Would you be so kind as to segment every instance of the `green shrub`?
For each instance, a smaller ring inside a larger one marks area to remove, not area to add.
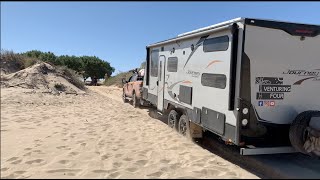
[[[64,85],[60,83],[57,83],[53,86],[59,91],[64,91],[65,90],[65,86]]]
[[[23,57],[23,64],[24,68],[28,68],[28,67],[32,66],[37,63],[40,62],[38,59],[30,57]]]

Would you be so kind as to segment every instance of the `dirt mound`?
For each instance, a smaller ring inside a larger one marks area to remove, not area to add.
[[[80,94],[84,93],[85,88],[83,84],[75,77],[71,77],[71,73],[65,70],[65,68],[61,68],[55,67],[47,63],[41,62],[30,67],[11,74],[2,75],[1,80],[1,88],[18,87],[26,88],[31,89],[45,93],[60,94],[58,93],[64,92],[68,94]]]

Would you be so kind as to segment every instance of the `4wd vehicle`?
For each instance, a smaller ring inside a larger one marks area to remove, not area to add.
[[[132,101],[133,106],[136,107],[143,104],[142,103],[141,97],[142,95],[143,77],[140,73],[137,72],[137,70],[133,70],[134,74],[126,81],[125,79],[122,79],[123,87],[123,93],[122,97],[124,102],[128,102],[128,99],[131,99]]]

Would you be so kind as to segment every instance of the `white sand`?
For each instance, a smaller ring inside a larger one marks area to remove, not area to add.
[[[149,116],[148,109],[135,109],[128,103],[124,104],[121,100],[121,92],[120,88],[96,87],[89,88],[99,93],[91,92],[86,95],[65,95],[55,96],[50,94],[36,93],[27,93],[33,90],[17,88],[1,88],[1,178],[259,178],[253,174],[223,159],[191,142],[177,133],[162,122]]]

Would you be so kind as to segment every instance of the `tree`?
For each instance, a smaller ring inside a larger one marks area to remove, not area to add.
[[[36,58],[42,61],[51,63],[55,65],[58,65],[65,66],[83,75],[84,79],[88,78],[89,77],[104,78],[105,76],[110,77],[112,73],[113,73],[115,69],[109,65],[111,64],[95,56],[80,56],[82,57],[64,55],[60,56],[57,56],[53,53],[49,51],[50,52],[43,52],[36,50],[31,50],[33,51],[28,51],[24,53],[21,54],[23,55],[32,58]]]
[[[67,66],[67,67],[76,71],[79,73],[83,71],[84,65],[82,61],[79,57],[74,56],[62,55],[57,58],[57,61],[61,63],[62,65]]]
[[[62,63],[58,61],[57,62],[57,58],[52,52],[48,51],[50,52],[47,52],[40,54],[39,59],[45,62],[47,62],[51,63],[55,65],[62,65]]]
[[[51,63],[55,65],[63,65],[63,63],[58,60],[56,55],[53,53],[49,51],[48,52],[44,52],[37,50],[30,50],[32,51],[28,51],[24,53],[21,54],[27,57],[34,58],[36,58],[42,61]]]
[[[44,53],[38,50],[30,50],[32,51],[28,51],[24,53],[21,53],[21,55],[22,55],[33,58],[39,58],[40,55]]]
[[[89,77],[104,78],[105,75],[109,76],[109,78],[114,71],[114,68],[110,66],[111,65],[107,62],[102,60],[95,56],[83,56],[79,58],[82,60],[82,61],[84,65],[84,71],[83,76],[85,79]]]

